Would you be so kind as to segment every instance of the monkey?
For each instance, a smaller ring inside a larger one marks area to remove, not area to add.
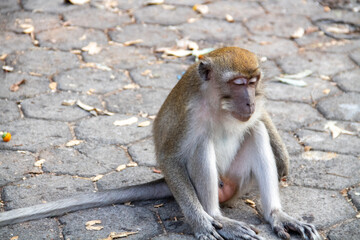
[[[278,181],[281,177],[288,175],[289,163],[289,155],[283,142],[264,106],[265,99],[262,84],[262,75],[257,56],[250,51],[237,47],[223,47],[200,57],[199,61],[190,66],[163,103],[153,123],[153,134],[156,159],[164,178],[153,182],[129,187],[81,195],[43,204],[7,211],[0,214],[0,226],[46,217],[57,216],[77,210],[133,201],[174,197],[191,227],[197,239],[206,240],[241,239],[263,240],[254,226],[225,217],[221,212],[219,204],[223,202],[229,202],[239,197],[255,182],[259,187],[264,219],[269,223],[276,234],[283,239],[290,239],[289,230],[299,233],[303,239],[318,240],[322,239],[313,225],[301,222],[286,214],[281,208]]]

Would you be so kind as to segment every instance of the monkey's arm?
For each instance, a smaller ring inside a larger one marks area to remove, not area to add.
[[[283,177],[288,175],[289,169],[289,155],[285,145],[282,140],[277,130],[268,113],[264,110],[262,118],[263,123],[264,123],[269,135],[271,147],[275,157],[278,174],[278,178],[279,180]]]
[[[80,195],[43,204],[36,205],[28,207],[11,210],[0,213],[0,226],[5,226],[11,224],[48,217],[59,216],[69,212],[73,212],[79,210],[103,206],[131,201],[158,199],[172,196],[172,195],[163,178],[152,182],[134,186],[93,193],[89,193]]]

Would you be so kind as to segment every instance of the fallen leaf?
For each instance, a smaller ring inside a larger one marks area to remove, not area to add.
[[[72,140],[66,143],[65,146],[68,147],[76,146],[82,143],[83,142],[85,141],[81,140],[73,139],[75,140]]]
[[[256,203],[253,201],[249,199],[246,199],[245,202],[247,204],[254,208],[256,207]]]
[[[146,2],[145,1],[145,5],[160,5],[164,3],[164,0],[150,0]]]
[[[101,220],[93,220],[86,222],[86,224],[85,225],[87,230],[93,230],[98,231],[103,229],[103,226],[95,226],[93,225],[100,224],[101,224]]]
[[[178,48],[183,49],[198,50],[199,48],[198,44],[196,42],[192,41],[187,38],[183,38],[179,40],[176,40],[177,46]]]
[[[360,218],[360,211],[356,216],[356,218]]]
[[[5,65],[1,67],[3,68],[2,69],[7,72],[11,72],[15,69],[14,68],[10,66]]]
[[[131,162],[126,165],[128,167],[136,167],[139,165],[135,162]]]
[[[197,21],[199,19],[195,18],[190,18],[186,21],[189,23],[193,23]]]
[[[146,70],[140,74],[143,76],[152,75],[152,71],[149,69]]]
[[[89,55],[94,55],[99,53],[102,49],[102,48],[98,46],[96,42],[90,42],[88,45],[82,48],[83,51],[88,52]]]
[[[176,50],[168,49],[164,51],[165,54],[173,56],[180,57],[190,56],[192,53],[192,51],[190,50],[178,49]]]
[[[124,164],[120,165],[116,168],[117,173],[118,172],[121,171],[125,169],[126,169],[126,165]]]
[[[96,176],[90,179],[93,180],[91,181],[95,182],[99,180],[104,177],[104,175],[100,175],[102,174]]]
[[[342,195],[343,196],[347,197],[345,196],[347,196],[347,192],[348,190],[346,188],[340,191],[340,192]]]
[[[355,196],[360,196],[360,192],[354,192]]]
[[[148,118],[152,120],[155,120],[156,116],[157,115],[149,115]]]
[[[154,205],[154,208],[159,208],[163,206],[165,204],[162,203],[160,204]]]
[[[322,92],[326,95],[327,95],[332,91],[329,89],[324,89]]]
[[[24,79],[22,79],[22,80],[18,82],[11,85],[10,87],[10,91],[15,92],[19,90],[20,86],[20,85],[25,84],[26,80]]]
[[[226,21],[232,23],[234,22],[234,18],[229,14],[226,14],[225,17]]]
[[[22,23],[24,24],[20,24],[20,26],[23,30],[24,33],[28,34],[33,32],[34,30],[34,26],[32,24]]]
[[[138,118],[136,117],[132,117],[124,120],[116,120],[113,124],[116,126],[128,126],[133,124],[137,122],[138,122]]]
[[[320,75],[320,77],[321,79],[326,81],[330,81],[332,79],[328,76],[324,75]]]
[[[324,12],[330,12],[331,10],[332,9],[328,6],[324,6],[324,8],[323,6]]]
[[[92,88],[90,88],[86,93],[88,94],[86,95],[91,95],[96,92],[96,90]]]
[[[52,82],[49,84],[49,88],[54,91],[56,90],[57,86],[57,82]]]
[[[161,170],[154,168],[152,169],[154,173],[161,174]]]
[[[91,111],[94,110],[94,107],[83,103],[79,100],[76,101],[77,106],[78,106],[83,109],[87,111]]]
[[[90,0],[66,0],[72,4],[77,5],[82,5],[86,3],[90,2]]]
[[[131,83],[126,85],[122,88],[125,90],[133,89],[137,89],[141,87],[139,85],[134,83]]]
[[[305,146],[304,149],[305,152],[309,152],[312,148],[311,146]]]
[[[307,83],[305,81],[301,80],[297,80],[281,77],[275,77],[275,79],[280,81],[280,82],[295,86],[302,87],[308,86],[307,85]]]
[[[18,240],[19,236],[14,236],[9,239],[11,240]]]
[[[101,239],[102,240],[111,240],[115,239],[129,237],[127,236],[133,235],[139,233],[137,232],[120,232],[122,233],[111,232],[108,236],[107,238]]]
[[[124,42],[123,45],[125,46],[129,46],[134,45],[140,43],[144,42],[143,41],[142,39],[135,39],[137,40],[132,40]]]
[[[283,74],[280,76],[293,79],[301,79],[309,76],[314,72],[310,70],[305,70],[302,72],[300,72],[296,74]]]
[[[201,14],[205,14],[209,12],[209,9],[207,5],[200,4],[196,4],[193,6],[193,10]]]
[[[36,76],[41,77],[42,75],[43,74],[32,72],[30,72],[28,73],[32,76]]]
[[[202,55],[204,55],[213,51],[215,49],[213,48],[204,48],[206,49],[197,50],[193,50],[192,52],[192,56],[194,56],[197,58],[194,60],[198,61],[199,57]]]
[[[66,106],[73,106],[76,102],[76,100],[73,100],[69,99],[71,100],[63,100],[61,104],[61,105]]]
[[[140,123],[139,122],[138,127],[146,127],[150,125],[152,123],[149,121],[145,121]]]
[[[296,39],[300,38],[304,36],[305,32],[304,28],[301,27],[297,29],[291,36],[291,38]]]
[[[319,28],[315,26],[311,26],[309,27],[305,30],[305,34],[308,34],[319,31]]]
[[[329,121],[325,124],[324,128],[325,130],[329,130],[331,132],[332,136],[333,139],[337,137],[341,134],[355,135],[355,133],[350,131],[345,130],[335,125],[338,122],[334,121]]]
[[[8,55],[9,54],[2,54],[1,56],[0,54],[0,59],[1,61],[5,60]]]
[[[162,5],[163,9],[166,10],[174,10],[177,8],[173,5]]]
[[[42,164],[45,163],[45,159],[40,159],[36,161],[35,160],[34,166],[37,167],[42,167]]]
[[[331,26],[327,27],[325,31],[328,32],[338,34],[349,34],[351,32],[350,28],[346,25],[341,25],[337,26]]]

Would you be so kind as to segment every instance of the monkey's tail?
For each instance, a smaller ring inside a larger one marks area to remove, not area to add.
[[[5,226],[11,224],[49,217],[60,216],[66,213],[73,212],[79,210],[109,205],[119,203],[123,203],[131,201],[158,199],[164,198],[172,196],[172,194],[163,178],[149,183],[133,186],[99,192],[83,194],[43,204],[36,205],[28,207],[11,210],[0,213],[0,226]]]

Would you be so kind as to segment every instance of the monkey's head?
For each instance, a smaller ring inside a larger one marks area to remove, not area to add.
[[[238,47],[225,47],[213,51],[208,54],[201,57],[198,66],[198,71],[202,81],[208,81],[209,84],[217,89],[218,99],[220,99],[218,106],[221,111],[227,111],[235,118],[244,122],[250,119],[255,110],[255,97],[258,91],[258,84],[261,78],[261,74],[258,61],[256,55],[249,51]]]

